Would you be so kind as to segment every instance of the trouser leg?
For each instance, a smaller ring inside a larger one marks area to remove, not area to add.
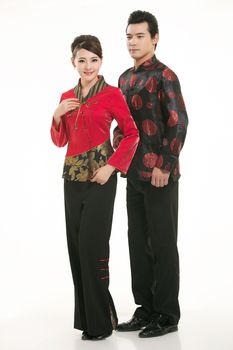
[[[88,185],[87,183],[82,183],[64,180],[64,185],[65,212],[66,222],[66,227],[67,243],[69,256],[72,275],[74,285],[74,289],[75,311],[74,310],[75,328],[83,330],[87,328],[86,316],[84,298],[83,294],[82,271],[80,263],[79,236],[80,225],[83,208],[83,198]]]
[[[136,183],[128,179],[127,182],[127,203],[128,225],[128,237],[130,258],[131,270],[132,290],[136,304],[141,306],[135,311],[135,316],[147,319],[150,316],[152,308],[152,300],[151,287],[153,280],[153,266],[151,253],[148,244],[148,228],[144,200],[144,194],[140,186],[140,182]]]
[[[145,194],[145,205],[147,216],[147,221],[149,230],[150,243],[153,260],[154,277],[152,286],[153,304],[153,312],[160,313],[167,315],[172,323],[178,323],[180,316],[180,311],[178,299],[179,287],[179,259],[177,245],[178,204],[178,182],[174,182],[170,180],[168,185],[162,188],[156,188],[149,184],[148,185]]]

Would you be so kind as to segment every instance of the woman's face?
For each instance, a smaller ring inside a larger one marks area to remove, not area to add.
[[[72,57],[72,62],[74,66],[77,70],[83,82],[87,82],[89,83],[96,79],[98,75],[102,63],[102,59],[94,53],[85,49],[79,49],[81,50],[77,51],[76,55],[73,59]]]

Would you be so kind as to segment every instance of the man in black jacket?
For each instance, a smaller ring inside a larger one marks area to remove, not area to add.
[[[127,194],[128,234],[132,282],[132,290],[135,302],[139,306],[130,321],[118,325],[117,331],[133,331],[140,330],[139,336],[143,338],[163,335],[177,330],[180,316],[180,311],[178,299],[179,285],[179,259],[177,245],[178,201],[179,157],[180,151],[184,143],[188,121],[185,105],[182,96],[179,81],[174,72],[158,60],[154,54],[159,37],[158,24],[156,18],[150,13],[143,11],[135,11],[130,15],[126,31],[128,51],[134,60],[134,67],[127,70],[120,76],[119,85],[124,95],[140,133],[140,142],[127,175]],[[115,147],[121,140],[121,129],[116,128],[114,134]]]

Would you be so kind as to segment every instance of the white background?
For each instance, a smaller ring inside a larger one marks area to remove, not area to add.
[[[82,34],[92,34],[98,36],[103,46],[104,58],[101,72],[108,83],[116,86],[119,75],[133,64],[125,46],[125,28],[129,13],[138,9],[151,11],[159,20],[160,38],[156,53],[157,57],[175,71],[179,78],[190,121],[186,142],[181,155],[180,205],[179,224],[179,246],[181,265],[181,280],[180,301],[183,313],[182,323],[185,327],[195,314],[196,320],[204,318],[203,328],[210,323],[209,348],[223,340],[218,332],[220,326],[228,333],[233,322],[233,292],[232,269],[233,264],[232,157],[232,59],[232,29],[233,3],[229,0],[167,0],[121,1],[93,0],[86,1],[58,0],[0,0],[0,41],[1,45],[0,66],[1,105],[0,122],[1,177],[0,186],[1,215],[0,230],[0,322],[3,333],[8,326],[13,333],[20,329],[32,333],[34,320],[40,320],[41,328],[45,320],[52,319],[65,319],[67,328],[72,328],[73,318],[73,288],[66,245],[63,204],[63,183],[61,177],[65,149],[55,148],[50,138],[50,127],[52,115],[62,93],[75,85],[78,77],[70,62],[70,45],[75,36]],[[110,289],[114,299],[120,320],[130,317],[134,309],[130,286],[130,273],[127,240],[127,221],[125,205],[125,179],[119,179],[111,241],[111,280]],[[15,349],[11,338],[0,334],[0,349]],[[16,348],[26,348],[20,331]],[[233,347],[233,339],[228,337],[228,342],[223,350]],[[187,341],[181,349],[190,350]]]

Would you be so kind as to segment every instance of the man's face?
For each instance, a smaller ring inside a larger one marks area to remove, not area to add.
[[[142,59],[147,59],[154,55],[154,51],[155,45],[158,41],[159,37],[157,33],[152,39],[151,36],[148,30],[148,26],[147,22],[143,22],[143,23],[134,24],[130,24],[127,28],[126,34],[127,38],[127,47],[129,52],[131,56],[136,62],[141,60]]]

